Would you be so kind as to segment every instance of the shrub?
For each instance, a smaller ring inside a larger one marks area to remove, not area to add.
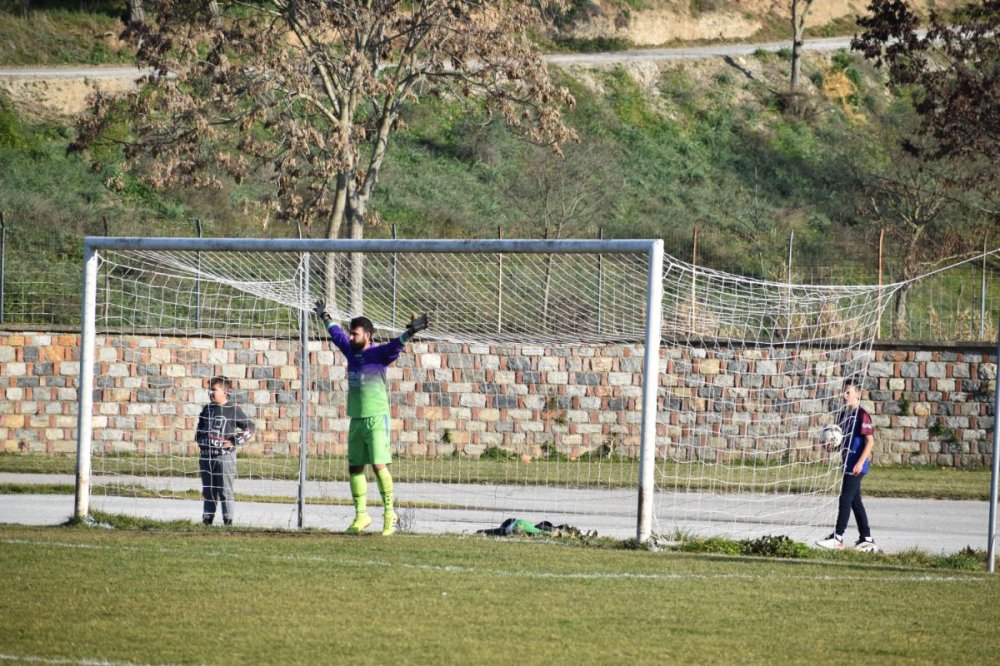
[[[740,541],[741,554],[751,556],[777,557],[784,558],[805,558],[811,556],[811,550],[807,545],[795,541],[784,535],[766,535],[756,539]]]

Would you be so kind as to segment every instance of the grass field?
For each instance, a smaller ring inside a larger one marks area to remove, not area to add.
[[[921,467],[877,466],[865,480],[865,494],[876,497],[901,497],[931,499],[954,499],[989,500],[991,470],[985,467],[968,469]],[[610,487],[634,487],[633,479],[637,469],[637,461],[626,460],[614,462],[577,461],[573,463],[559,462],[563,466],[580,468],[579,473],[566,475],[571,479],[588,479],[595,485]],[[54,456],[38,454],[0,453],[0,472],[39,474],[75,474],[75,456]],[[501,461],[466,459],[463,473],[451,481],[456,482],[510,481],[512,476]],[[410,481],[423,480],[440,480],[431,465],[402,457],[394,462],[394,476]],[[311,460],[308,475],[313,480],[341,480],[347,464],[332,464],[327,460]],[[538,471],[545,466],[555,466],[557,462],[537,461],[518,472],[517,481],[527,481],[531,475],[548,479],[556,476]],[[102,463],[106,471],[130,472],[136,458],[122,456],[106,458]],[[171,464],[176,470],[193,475],[197,472],[197,459],[173,458]],[[239,478],[253,478],[254,459],[242,459]],[[0,484],[0,492],[38,492],[33,484],[27,487]],[[296,479],[298,461],[290,459],[286,462],[287,472],[279,478]],[[661,466],[660,473],[670,475],[671,469]],[[269,473],[275,478],[274,464],[269,465]],[[761,474],[760,478],[767,482],[771,477]]]
[[[1000,649],[1000,578],[984,574],[886,564],[845,552],[827,560],[785,560],[630,550],[619,544],[399,535],[390,539],[323,534],[154,529],[111,530],[76,527],[48,528],[0,527],[0,562],[3,566],[4,594],[0,596],[0,660],[42,663],[350,663],[354,664],[561,663],[825,663],[846,660],[893,664],[993,664]]]

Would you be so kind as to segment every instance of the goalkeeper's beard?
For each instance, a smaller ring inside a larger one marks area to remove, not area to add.
[[[352,349],[357,352],[363,352],[367,346],[367,341],[357,341],[351,343]]]

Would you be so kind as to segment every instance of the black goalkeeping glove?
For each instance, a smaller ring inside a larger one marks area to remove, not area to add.
[[[412,339],[416,334],[428,327],[428,315],[425,313],[418,317],[414,314],[406,328],[408,338]]]
[[[333,321],[332,317],[326,309],[324,300],[316,300],[314,306],[314,313],[321,318],[325,325],[329,326]]]

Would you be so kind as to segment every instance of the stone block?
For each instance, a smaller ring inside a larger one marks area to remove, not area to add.
[[[943,378],[948,376],[948,364],[940,362],[929,362],[925,364],[925,376],[931,378]]]
[[[721,363],[719,359],[703,359],[698,363],[697,370],[704,375],[714,375],[720,372]]]

